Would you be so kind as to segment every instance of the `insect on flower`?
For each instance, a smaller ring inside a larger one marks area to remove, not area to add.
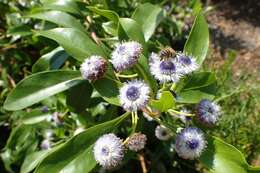
[[[164,60],[163,59],[167,60],[169,58],[174,58],[176,55],[175,49],[174,51],[171,47],[168,46],[166,47],[159,52],[160,60]]]

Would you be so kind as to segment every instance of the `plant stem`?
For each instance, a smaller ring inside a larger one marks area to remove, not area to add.
[[[168,112],[171,113],[178,114],[186,116],[195,116],[195,114],[191,114],[177,111],[173,109],[169,109]]]
[[[138,77],[138,74],[137,73],[129,75],[125,75],[117,73],[116,72],[116,76],[122,78],[133,78]]]

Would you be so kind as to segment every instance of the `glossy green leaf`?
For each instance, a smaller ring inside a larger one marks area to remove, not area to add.
[[[88,8],[87,6],[87,8],[95,13],[107,18],[108,19],[114,22],[114,23],[118,23],[119,16],[118,15],[116,12],[109,10],[101,9],[97,9],[99,8],[89,6]]]
[[[19,26],[15,26],[8,29],[7,33],[11,35],[27,36],[32,34],[31,28],[29,26],[25,25],[21,25]]]
[[[37,13],[31,14],[25,17],[29,17],[44,20],[55,23],[56,24],[60,26],[77,29],[83,32],[87,31],[85,29],[78,20],[71,15],[67,13],[59,11],[54,11],[54,10],[52,11],[39,12]]]
[[[32,171],[32,170],[36,168],[36,167],[47,155],[50,151],[51,150],[41,150],[43,151],[38,151],[31,154],[26,157],[21,167],[20,173],[28,173]]]
[[[225,173],[223,172],[232,173],[237,173],[260,172],[260,167],[256,168],[256,167],[249,166],[245,159],[245,158],[242,153],[233,146],[229,144],[228,144],[216,137],[212,137],[208,139],[208,143],[207,148],[199,159],[202,163],[205,166],[210,170],[216,173]]]
[[[57,28],[46,31],[37,31],[38,34],[45,37],[52,39],[59,43],[66,51],[69,54],[80,61],[82,61],[87,57],[93,55],[100,55],[106,57],[105,54],[102,49],[97,45],[84,33],[76,29],[70,28]]]
[[[112,104],[116,105],[120,105],[118,97],[119,93],[119,88],[117,83],[113,80],[107,78],[103,78],[99,80],[98,80],[95,82],[93,84],[94,87],[101,96],[103,99]]]
[[[42,161],[36,169],[34,173],[44,173],[48,172],[53,173],[61,173],[59,172],[68,173],[73,173],[71,172],[80,173],[87,173],[91,171],[96,165],[96,161],[93,157],[93,145],[96,140],[102,135],[110,132],[115,128],[125,119],[126,119],[129,113],[125,113],[125,114],[113,120],[94,126],[79,134],[75,136],[52,152]]]
[[[87,80],[83,80],[81,83],[69,89],[67,94],[66,101],[68,107],[74,112],[80,113],[81,112],[85,110],[88,106],[90,102],[91,96],[93,89],[91,85]]]
[[[138,7],[133,14],[132,17],[142,28],[143,34],[144,32],[145,41],[148,41],[154,32],[159,23],[161,22],[164,17],[163,11],[159,6],[148,3],[146,3],[138,6]]]
[[[144,36],[142,30],[142,29],[138,23],[134,20],[129,18],[120,18],[119,20],[120,26],[123,28],[118,30],[118,37],[122,40],[128,39],[126,38],[125,37],[125,33],[129,39],[132,40],[138,41],[140,43],[144,46],[145,46],[145,41]]]
[[[199,73],[195,73],[190,76],[189,75],[186,82],[185,80],[185,85],[183,87],[182,91],[192,90],[205,87],[210,85],[215,82],[216,82],[216,78],[214,73],[210,72],[197,72]]]
[[[76,85],[80,82],[81,82],[81,76],[79,71],[45,71],[47,72],[42,72],[31,75],[19,82],[15,89],[10,93],[5,101],[4,106],[5,109],[10,110],[17,110],[25,108],[53,95],[68,89]]]
[[[193,90],[184,90],[178,93],[177,92],[177,97],[176,102],[183,103],[197,103],[202,99],[206,99],[213,100],[215,98],[217,91],[217,86],[216,82],[210,85]]]
[[[185,53],[186,53],[195,57],[197,61],[197,63],[201,65],[206,57],[209,45],[209,32],[207,23],[205,18],[202,12],[200,12],[196,17],[195,21],[194,22],[190,33],[187,41],[186,41],[184,49]]]
[[[34,73],[42,71],[51,70],[56,70],[60,68],[62,64],[66,61],[69,55],[66,53],[62,47],[57,47],[57,48],[46,54],[45,54],[38,59],[32,67],[32,72]]]
[[[175,105],[175,99],[171,93],[172,92],[167,91],[163,91],[161,94],[161,96],[159,100],[152,100],[150,103],[151,106],[157,110],[161,111],[159,112],[164,112],[168,110],[169,109],[173,108]]]
[[[39,123],[46,120],[48,118],[52,116],[50,113],[44,113],[40,110],[38,109],[34,109],[36,110],[32,110],[31,112],[25,112],[24,114],[20,115],[21,117],[21,123],[26,124],[34,124]]]
[[[111,21],[103,23],[102,22],[102,27],[105,31],[106,32],[111,35],[116,36],[117,36],[117,24]]]
[[[178,83],[176,91],[177,95],[177,102],[186,103],[197,103],[202,99],[208,99],[212,100],[215,96],[217,91],[217,86],[215,74],[210,72],[198,72],[190,75],[185,78],[180,82]]]
[[[56,10],[72,13],[76,14],[80,14],[80,11],[77,4],[75,0],[41,0],[41,1],[43,5],[43,7],[41,8],[47,9]]]

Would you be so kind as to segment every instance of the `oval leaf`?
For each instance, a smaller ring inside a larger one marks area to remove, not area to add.
[[[88,106],[90,102],[90,99],[93,89],[90,83],[86,80],[84,80],[79,84],[69,89],[67,94],[66,101],[67,106],[69,106],[72,111],[78,113],[79,113],[85,110]]]
[[[77,19],[70,15],[64,12],[58,11],[45,11],[47,12],[42,12],[31,14],[25,17],[28,17],[45,20],[51,22],[52,22],[58,25],[65,27],[74,28],[79,30],[83,32],[87,31],[85,29]]]
[[[118,15],[116,12],[110,10],[98,9],[99,8],[89,6],[88,8],[87,6],[87,8],[95,13],[107,18],[108,19],[114,22],[114,23],[118,23],[119,16]]]
[[[80,72],[76,71],[48,71],[46,72],[42,72],[34,74],[24,79],[20,82],[18,84],[14,90],[10,93],[5,101],[4,106],[5,109],[10,110],[17,110],[25,108],[34,104],[48,97],[68,89],[76,85],[80,82],[81,82],[80,78],[81,78]]]
[[[205,17],[204,17],[202,12],[200,12],[196,17],[194,22],[190,33],[188,39],[185,44],[184,51],[189,55],[191,55],[195,57],[197,61],[197,63],[201,65],[206,57],[209,45],[209,32],[207,23]]]
[[[175,100],[172,94],[170,93],[172,92],[167,91],[163,91],[159,100],[152,100],[150,104],[152,107],[161,112],[165,112],[169,109],[173,108],[175,105]]]
[[[161,21],[164,17],[163,11],[159,6],[148,3],[146,3],[138,6],[138,7],[133,14],[132,17],[142,28],[143,34],[144,32],[145,41],[148,41],[154,32],[156,28]]]
[[[248,165],[242,153],[232,145],[226,143],[218,138],[214,137],[212,137],[208,140],[208,144],[207,148],[200,158],[199,160],[203,163],[202,164],[206,166],[207,168],[216,173],[222,173],[226,172],[231,173],[248,173],[250,169],[254,172],[260,172],[260,167],[256,168]]]
[[[104,100],[112,104],[120,106],[118,105],[120,105],[118,97],[119,93],[119,91],[118,84],[113,80],[111,80],[107,78],[103,78],[99,80],[98,80],[95,82],[93,84],[94,87]]]
[[[80,11],[77,4],[75,0],[41,0],[41,1],[43,5],[43,7],[41,8],[46,9],[57,10],[61,11],[68,12],[76,14],[80,14]]]
[[[70,28],[57,28],[46,31],[37,31],[38,34],[45,37],[52,39],[59,43],[66,51],[68,53],[80,61],[82,61],[87,57],[93,55],[100,55],[106,57],[106,55],[101,48],[97,45],[84,33],[76,29]]]
[[[46,54],[45,54],[39,58],[33,66],[32,68],[32,72],[34,73],[42,71],[51,70],[55,70],[60,68],[62,64],[66,61],[69,56],[64,50],[62,47],[57,47],[57,48]]]

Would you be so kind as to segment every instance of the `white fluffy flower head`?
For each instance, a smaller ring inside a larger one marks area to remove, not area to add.
[[[118,71],[122,71],[131,67],[136,63],[141,54],[142,50],[142,45],[139,43],[135,41],[128,41],[130,42],[125,42],[116,44],[114,51],[112,52],[111,63],[112,63],[114,68]]]
[[[163,140],[164,141],[169,139],[172,135],[171,130],[166,127],[162,125],[158,125],[155,130],[155,135],[159,140]]]
[[[195,127],[188,127],[184,129],[178,134],[177,133],[175,148],[177,153],[180,157],[184,159],[188,159],[192,160],[199,157],[202,153],[206,147],[206,143],[205,138],[203,132],[199,129]]]
[[[94,151],[93,149],[95,159],[103,168],[107,169],[111,169],[119,165],[121,162],[124,156],[124,146],[122,140],[119,138],[114,134],[110,133],[111,134],[106,134],[100,137],[96,142],[94,146]]]
[[[119,96],[120,102],[123,107],[126,111],[130,111],[132,112],[142,108],[146,106],[148,102],[149,98],[150,89],[149,86],[142,81],[140,80],[134,80],[126,83],[125,82],[123,86],[120,90],[120,94]]]
[[[179,73],[184,74],[182,75],[188,74],[198,69],[199,67],[199,66],[196,61],[192,56],[188,56],[182,53],[178,53],[177,56],[177,69]]]
[[[153,52],[150,56],[149,60],[150,70],[152,75],[158,80],[162,83],[165,82],[178,82],[182,74],[178,73],[177,66],[178,68],[177,63],[174,57],[170,57],[166,59],[161,58],[158,54],[154,53]]]
[[[95,56],[95,55],[85,59],[85,60],[81,65],[81,66],[80,70],[82,75],[84,79],[91,81],[94,81],[99,79],[103,77],[107,69],[107,61],[103,58],[100,56]]]

